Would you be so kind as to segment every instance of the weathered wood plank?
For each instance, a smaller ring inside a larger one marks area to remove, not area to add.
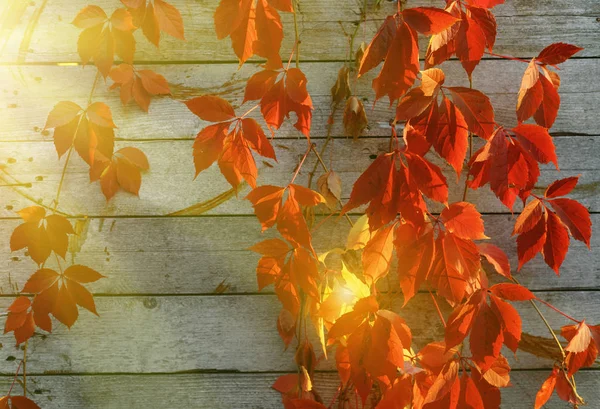
[[[274,326],[281,306],[274,295],[256,296],[222,296],[197,296],[97,297],[96,301],[100,319],[87,312],[82,312],[78,322],[69,331],[63,325],[56,325],[55,332],[49,337],[36,337],[29,341],[28,358],[28,370],[32,373],[120,373],[174,372],[196,370],[261,371],[295,371],[291,349],[286,352]],[[443,327],[428,294],[419,294],[400,312],[412,329],[417,350],[426,343],[443,336]],[[600,294],[596,291],[580,292],[543,292],[538,295],[567,313],[594,323],[600,321]],[[547,336],[547,329],[529,303],[519,303],[518,308],[523,319],[523,331],[540,336]],[[553,362],[524,353],[519,353],[517,362],[509,351],[507,357],[515,368],[550,368]],[[12,333],[0,337],[3,347],[0,351],[0,360],[4,361],[7,357],[21,355],[13,346]],[[553,328],[559,328],[566,323],[563,317],[544,309]],[[335,363],[329,360],[320,365],[319,369],[332,370]],[[6,308],[11,300],[3,297],[0,302],[1,309]],[[4,366],[0,373],[9,373],[14,369]]]
[[[70,254],[67,258],[69,262],[82,263],[93,267],[109,277],[94,284],[93,291],[102,294],[210,294],[223,282],[225,286],[221,291],[238,294],[257,292],[255,267],[258,256],[246,249],[261,240],[277,236],[272,229],[261,235],[259,223],[254,217],[203,217],[196,218],[91,219],[77,241],[83,243],[81,252],[73,259]],[[524,266],[519,278],[523,284],[534,290],[565,289],[600,289],[600,235],[592,235],[591,251],[580,242],[573,240],[561,271],[561,277],[557,277],[539,256]],[[11,254],[7,240],[2,240],[0,247],[1,260],[0,289],[4,294],[18,291],[36,268],[33,262],[20,251]],[[486,234],[510,255],[513,268],[517,266],[515,238],[510,236],[515,215],[484,215]],[[327,222],[314,233],[314,241],[317,252],[344,246],[349,227],[345,219]],[[19,222],[15,220],[1,220],[0,225],[1,237],[8,237]],[[594,226],[600,224],[600,215],[595,214],[592,218]],[[396,284],[395,266],[390,274]],[[57,268],[51,259],[47,266]],[[266,293],[273,291],[270,287],[262,291]]]
[[[495,52],[526,57],[535,56],[546,45],[559,41],[574,43],[587,49],[580,56],[598,56],[600,52],[598,41],[597,3],[589,0],[567,5],[556,0],[541,2],[523,0],[499,6],[496,10],[499,29]],[[15,27],[11,41],[0,58],[4,62],[24,61],[29,62],[51,62],[80,61],[75,48],[79,30],[70,23],[79,10],[88,4],[85,0],[72,1],[62,0],[48,3],[24,52],[18,52],[26,32],[28,22],[25,18]],[[235,61],[235,56],[231,49],[229,40],[218,41],[216,37],[212,18],[217,2],[210,1],[174,0],[173,4],[183,12],[187,43],[165,36],[158,51],[137,33],[138,44],[136,58],[140,61]],[[302,40],[302,59],[307,60],[345,60],[347,50],[347,40],[338,22],[342,23],[346,31],[351,31],[357,19],[360,1],[346,2],[342,5],[335,2],[321,2],[317,0],[304,0],[299,10],[300,32]],[[369,40],[385,15],[393,12],[396,5],[389,3],[382,10],[369,14],[365,39]],[[284,13],[283,20],[285,35],[282,50],[283,54],[289,53],[294,37],[290,13]],[[115,8],[115,3],[109,0],[95,1],[109,13]],[[414,2],[410,5],[441,5],[438,1],[426,0]],[[421,50],[426,48],[426,39],[421,37]]]
[[[117,91],[108,91],[108,85],[99,83],[95,95],[95,100],[108,103],[111,107],[115,122],[119,126],[117,137],[124,139],[192,139],[205,123],[192,114],[180,101],[204,94],[218,94],[237,105],[241,104],[246,80],[259,69],[255,64],[248,64],[238,71],[233,65],[216,64],[212,65],[157,65],[148,67],[164,75],[171,83],[173,99],[167,97],[154,99],[147,115],[132,102],[123,108]],[[0,89],[3,93],[0,115],[3,125],[0,133],[2,140],[38,140],[51,138],[51,131],[42,132],[48,113],[59,100],[71,100],[85,106],[95,74],[93,67],[53,66],[17,66],[13,67],[0,67]],[[596,114],[600,107],[597,96],[600,91],[600,84],[580,79],[600,77],[600,64],[594,59],[570,60],[561,66],[561,111],[551,132],[558,133],[599,134],[600,120]],[[508,61],[482,61],[474,76],[474,86],[490,95],[496,111],[496,122],[505,126],[514,126],[516,119],[515,109],[517,96],[525,64]],[[312,125],[312,137],[326,137],[330,110],[330,89],[336,80],[337,72],[343,63],[308,63],[303,65],[308,79],[308,87],[314,101],[315,108]],[[383,99],[367,111],[371,124],[366,136],[386,136],[390,135],[389,122],[395,113]],[[468,80],[459,63],[451,61],[441,65],[447,74],[447,86],[468,86]],[[357,82],[356,94],[365,98],[366,107],[373,106],[373,92],[370,84],[376,73],[371,72]],[[297,137],[300,133],[287,122],[276,134],[276,138]],[[333,136],[345,136],[339,111],[332,132]],[[252,102],[239,109],[240,113],[250,108]],[[173,127],[175,121],[179,126]]]
[[[138,376],[134,375],[56,376],[28,376],[28,385],[32,398],[45,409],[113,409],[136,408],[179,407],[202,409],[221,409],[242,408],[265,409],[282,409],[280,395],[270,387],[280,374],[183,374]],[[535,400],[535,394],[548,374],[547,370],[521,372],[515,370],[511,374],[511,382],[513,386],[502,390],[502,408],[531,409]],[[576,375],[578,393],[591,405],[600,400],[600,375],[595,371],[581,371]],[[330,402],[336,392],[339,381],[335,373],[315,373],[314,386],[326,403]],[[555,396],[544,408],[549,409],[563,409],[567,406]],[[2,377],[0,381],[1,388],[7,389],[12,381],[11,377]],[[368,402],[365,409],[372,409]]]
[[[210,199],[230,189],[230,186],[220,174],[216,164],[193,180],[192,141],[137,141],[130,143],[119,142],[117,146],[137,146],[145,152],[149,158],[151,169],[144,177],[139,199],[133,195],[121,192],[107,204],[100,192],[99,183],[89,184],[88,166],[75,155],[70,162],[62,191],[60,209],[72,215],[85,214],[91,216],[134,215],[164,215]],[[62,172],[64,158],[59,162],[52,142],[40,142],[0,143],[0,162],[6,166],[0,174],[6,183],[20,182],[30,184],[26,187],[4,188],[3,207],[0,211],[0,216],[15,217],[15,210],[31,205],[31,201],[20,195],[17,191],[30,196],[37,201],[49,205],[55,194]],[[582,201],[591,211],[600,211],[600,197],[597,193],[600,167],[600,137],[555,137],[561,172],[544,164],[539,183],[540,188],[557,179],[575,174],[581,174],[581,185],[574,193],[572,197]],[[332,167],[342,177],[344,198],[348,198],[354,181],[378,153],[387,152],[389,145],[387,140],[363,138],[358,141],[346,140],[337,141],[331,145],[328,152],[333,152]],[[275,142],[279,163],[272,167],[265,165],[259,160],[259,184],[286,185],[306,148],[306,141],[289,139]],[[470,193],[470,197],[483,213],[508,212],[485,186]],[[241,200],[249,189],[245,188],[240,195],[211,210],[208,214],[252,214],[249,202]],[[461,200],[463,181],[456,182],[455,174],[447,171],[451,194],[450,201]],[[296,182],[304,185],[315,161],[314,155],[311,155]],[[448,166],[432,152],[429,157],[434,162],[448,170]],[[432,209],[442,209],[438,203]],[[324,142],[316,141],[318,147]]]

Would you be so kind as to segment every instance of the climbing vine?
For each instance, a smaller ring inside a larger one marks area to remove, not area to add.
[[[540,164],[559,164],[550,132],[560,105],[558,66],[581,50],[573,45],[555,42],[529,61],[493,53],[497,29],[492,9],[505,0],[448,0],[444,8],[412,6],[399,0],[396,13],[387,16],[370,42],[356,45],[361,26],[366,26],[369,4],[364,0],[355,29],[348,33],[348,54],[333,86],[327,134],[320,147],[310,137],[314,106],[301,65],[301,51],[312,46],[301,41],[298,0],[220,0],[214,15],[216,37],[229,40],[241,66],[253,57],[262,60],[261,67],[246,83],[241,107],[216,95],[204,95],[184,101],[188,110],[210,124],[199,131],[191,151],[196,175],[216,164],[236,193],[244,183],[252,189],[247,196],[264,231],[275,227],[279,236],[255,244],[251,250],[260,255],[256,271],[259,290],[272,285],[282,307],[275,326],[286,348],[294,347],[297,372],[279,377],[272,387],[280,393],[284,408],[346,408],[370,403],[374,408],[449,409],[458,408],[499,409],[500,389],[510,385],[510,366],[501,349],[534,351],[513,303],[529,302],[547,327],[558,349],[552,370],[531,405],[540,409],[554,393],[575,408],[585,403],[576,388],[575,373],[595,362],[600,344],[600,327],[569,316],[520,284],[515,274],[540,252],[546,264],[558,275],[572,238],[590,247],[591,221],[586,207],[567,196],[578,184],[578,176],[555,180],[541,195],[533,192],[540,175]],[[75,233],[69,214],[60,210],[59,199],[70,159],[75,153],[88,164],[90,181],[97,181],[107,201],[120,190],[137,195],[149,163],[144,153],[133,146],[114,150],[115,126],[109,106],[93,99],[97,84],[110,78],[124,105],[133,102],[146,112],[154,96],[171,94],[167,80],[153,71],[134,66],[136,29],[158,48],[162,33],[185,40],[180,11],[162,0],[122,0],[123,6],[109,16],[99,6],[86,6],[72,22],[82,30],[76,45],[83,65],[95,64],[96,74],[86,106],[61,100],[48,115],[45,128],[52,129],[58,159],[64,158],[63,172],[52,205],[28,207],[17,212],[24,221],[12,232],[11,251],[24,250],[38,266],[9,308],[4,332],[14,332],[17,345],[24,344],[23,355],[8,393],[0,401],[0,407],[38,408],[26,395],[27,343],[37,328],[51,333],[54,319],[70,328],[76,322],[81,307],[97,315],[93,295],[83,286],[105,277],[91,268],[77,264],[64,265],[69,242]],[[388,151],[377,156],[354,183],[348,202],[342,203],[342,183],[333,166],[324,160],[325,152],[333,159],[333,123],[341,120],[346,135],[358,140],[368,128],[368,95],[356,95],[357,83],[371,72],[378,72],[372,83],[375,103],[386,96],[392,113]],[[477,66],[485,55],[525,64],[520,90],[515,98],[517,126],[510,128],[496,122],[490,97],[473,87]],[[487,187],[510,212],[519,200],[524,205],[512,228],[517,244],[518,267],[513,269],[505,252],[486,234],[483,217],[468,197],[469,191]],[[305,140],[305,150],[286,186],[261,185],[255,157],[278,159],[271,139],[288,120]],[[419,346],[400,309],[422,293],[430,301],[445,332],[438,340]],[[346,242],[334,248],[316,250],[311,237],[326,221],[343,216],[351,228]],[[331,402],[324,402],[313,374],[324,359],[334,360],[340,383]],[[470,87],[447,86],[443,63],[452,58],[459,60]],[[539,307],[540,303],[571,322],[556,335]],[[295,37],[291,48],[282,51],[284,34],[281,13],[292,15]],[[316,159],[306,186],[296,183],[310,155]],[[434,158],[446,162],[457,181],[449,180]],[[429,37],[427,50],[419,50],[418,36]],[[20,375],[23,396],[11,393]],[[418,58],[425,51],[424,66]]]

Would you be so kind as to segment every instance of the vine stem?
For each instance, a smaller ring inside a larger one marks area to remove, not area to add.
[[[533,299],[528,301],[532,305],[552,336],[560,350],[563,360],[566,358],[566,354],[562,345],[560,341],[557,337],[554,331],[545,317]],[[512,281],[517,284],[520,285],[519,281],[514,277],[512,277]]]
[[[537,298],[535,299],[550,308],[564,317],[570,320],[579,324],[582,322],[578,320],[565,313],[556,307],[544,300]]]
[[[471,132],[469,132],[468,135],[469,158],[469,162],[471,160],[473,153],[473,136]],[[468,192],[468,180],[469,174],[467,169],[467,173],[465,177],[465,182],[462,201],[465,202],[467,198]],[[469,74],[469,86],[471,90],[473,87],[473,83],[472,78]]]
[[[307,150],[301,160],[290,182],[290,184],[293,184],[301,169],[308,155],[312,150],[314,145],[313,144],[309,144],[309,146]]]
[[[73,143],[69,149],[61,175],[61,176],[57,190],[56,196],[54,200],[53,212],[56,212],[57,207],[58,209],[59,200],[63,185],[66,174],[67,169],[74,147]],[[97,69],[92,88],[88,97],[87,104],[88,106],[91,105],[92,100],[98,81],[100,77],[100,71]]]
[[[24,349],[23,368],[23,396],[27,397],[27,374],[26,370],[27,362],[28,339],[25,343]]]
[[[439,317],[445,329],[446,325],[446,322],[444,318],[438,303],[435,297],[431,291],[430,289],[429,292],[437,311]]]
[[[6,396],[10,396],[10,395],[15,384],[19,373],[24,361],[22,360],[21,360],[14,375],[13,380],[9,389]]]
[[[297,17],[297,13],[299,6],[299,0],[294,0],[292,1],[293,13],[293,18],[295,34],[296,52],[296,58],[295,62],[296,64],[296,68],[299,68],[300,62],[300,47],[301,41],[300,41],[298,24]]]

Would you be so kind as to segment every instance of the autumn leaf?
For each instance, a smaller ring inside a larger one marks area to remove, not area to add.
[[[373,81],[372,85],[375,92],[376,101],[387,94],[391,104],[407,92],[413,84],[419,72],[417,32],[404,21],[394,16],[388,16],[365,51],[359,70],[359,76],[364,74],[376,67],[384,60],[380,73]]]
[[[304,73],[298,68],[288,68],[281,71],[267,68],[254,74],[247,82],[245,90],[244,101],[260,101],[260,107],[262,115],[271,131],[279,129],[293,111],[296,115],[297,119],[294,127],[310,139],[310,134],[313,106],[312,100],[307,90],[307,79]]]
[[[333,210],[337,207],[338,203],[341,199],[342,189],[342,183],[340,178],[338,174],[333,171],[328,172],[323,174],[317,179],[317,184],[319,191],[326,201],[328,207]]]
[[[94,164],[90,169],[90,181],[100,181],[100,185],[103,193],[108,202],[116,193],[120,189],[138,196],[141,185],[141,172],[149,170],[149,165],[146,155],[140,150],[133,147],[125,147],[115,152],[110,159],[100,154],[96,155],[96,160]]]
[[[221,172],[230,184],[236,189],[244,179],[252,188],[256,187],[256,181],[258,173],[252,151],[264,157],[276,160],[275,153],[272,146],[258,122],[252,118],[236,117],[232,106],[225,100],[216,96],[201,96],[185,102],[189,110],[203,120],[218,123],[204,128],[199,132],[194,143],[193,151],[196,176],[217,161]]]
[[[9,409],[9,401],[11,405],[10,408],[15,409],[41,409],[35,402],[28,398],[24,396],[15,396],[9,395],[11,396],[5,396],[0,398],[0,409]]]
[[[35,272],[28,280],[23,288],[22,292],[36,294],[32,305],[34,313],[45,315],[50,313],[63,324],[70,328],[78,318],[78,305],[97,315],[96,307],[92,295],[82,284],[95,282],[104,276],[92,269],[81,265],[72,265],[59,274],[55,271],[47,268],[43,268]]]
[[[525,200],[529,195],[540,175],[539,163],[553,163],[558,167],[554,143],[546,128],[537,125],[521,124],[509,131],[502,128],[498,128],[487,143],[472,156],[469,165],[469,175],[473,177],[468,182],[470,187],[475,189],[489,183],[492,190],[507,208],[512,209],[515,200],[518,196]]]
[[[447,231],[462,239],[478,240],[490,238],[484,235],[484,225],[480,213],[478,212],[473,204],[465,202],[458,202],[452,204],[443,210],[440,217]]]
[[[17,345],[27,341],[32,336],[33,336],[36,324],[34,313],[30,310],[31,304],[30,299],[24,296],[18,296],[8,308],[8,314],[5,323],[4,334],[14,331],[14,335]],[[43,327],[46,322],[43,318],[40,321]],[[39,314],[37,317],[40,318]]]
[[[544,382],[540,388],[536,395],[535,405],[535,409],[539,409],[543,407],[550,398],[555,388],[556,384],[557,377],[559,373],[558,368],[554,368],[551,374]]]
[[[500,3],[496,0],[472,0],[463,10],[463,3],[456,1],[449,1],[445,11],[456,19],[454,23],[442,31],[433,35],[430,39],[425,58],[425,68],[430,68],[440,64],[449,59],[454,55],[459,59],[469,78],[483,56],[486,47],[491,50],[495,42],[496,32],[496,21],[492,14],[485,9]]]
[[[99,102],[92,103],[85,110],[73,102],[65,101],[58,102],[49,114],[44,129],[54,128],[54,144],[59,157],[63,155],[73,147],[83,160],[90,166],[94,163],[96,151],[108,158],[112,156],[114,148],[114,130],[117,126],[113,123],[111,110],[106,104]]]
[[[519,269],[539,252],[543,254],[545,262],[558,274],[567,252],[571,235],[575,240],[583,241],[589,248],[591,235],[591,220],[588,210],[578,202],[569,198],[557,197],[569,193],[577,185],[578,177],[559,180],[550,185],[546,191],[546,195],[543,200],[537,199],[531,201],[517,219],[514,230],[512,235],[517,235],[517,247],[519,259]]]
[[[368,121],[363,103],[357,97],[351,96],[346,102],[343,118],[344,129],[347,134],[351,136],[356,140],[360,137],[368,126]]]
[[[171,93],[166,79],[161,75],[149,70],[138,70],[130,64],[122,64],[112,69],[109,75],[114,82],[109,89],[120,88],[120,97],[124,106],[132,99],[145,111],[147,112],[151,101],[151,97],[157,95],[166,95]]]
[[[68,219],[60,215],[56,214],[47,215],[45,208],[38,206],[33,206],[21,210],[17,213],[25,222],[16,227],[11,236],[10,243],[11,251],[15,251],[27,248],[30,257],[39,265],[44,263],[53,251],[64,259],[68,248],[68,235],[76,233]]]
[[[162,0],[147,1],[145,0],[120,0],[126,6],[132,17],[133,23],[136,27],[141,28],[143,33],[149,41],[157,47],[159,46],[161,32],[167,33],[173,37],[185,41],[183,20],[178,9],[172,5]]]
[[[491,368],[499,357],[502,343],[515,352],[521,337],[521,319],[516,309],[501,298],[512,299],[520,301],[531,299],[532,295],[527,295],[527,290],[514,287],[493,287],[488,290],[478,290],[463,304],[459,304],[453,311],[448,319],[445,334],[446,347],[450,348],[460,344],[470,332],[469,343],[473,359],[479,369],[484,373]]]
[[[536,60],[544,64],[552,65],[556,65],[564,62],[570,58],[575,54],[583,50],[584,49],[570,44],[564,43],[555,43],[548,46],[540,52],[536,58]]]
[[[216,33],[219,40],[230,36],[233,49],[239,60],[241,65],[254,55],[266,58],[268,66],[277,68],[281,67],[281,59],[279,55],[283,34],[281,19],[278,11],[289,12],[294,12],[291,0],[243,0],[237,1],[221,0],[214,14],[214,18]]]
[[[110,18],[106,14],[100,7],[92,5],[84,7],[71,23],[82,30],[78,40],[78,52],[84,66],[92,60],[102,75],[106,78],[113,64],[115,52],[125,63],[132,64],[136,45],[133,35],[134,26],[131,14],[125,9],[118,9],[114,11]]]

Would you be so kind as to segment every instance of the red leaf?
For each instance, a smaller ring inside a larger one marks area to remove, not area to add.
[[[233,2],[229,0],[221,0],[214,15],[215,27],[219,40],[230,35],[233,48],[240,61],[240,66],[255,54],[268,59],[267,65],[279,68],[281,64],[279,52],[283,35],[281,19],[277,9],[284,11],[292,11],[289,6],[281,3],[275,7],[266,0],[258,0],[255,5],[255,0],[242,0],[238,2]]]
[[[295,112],[297,116],[297,122],[293,125],[309,139],[313,105],[306,88],[307,81],[305,76],[298,68],[290,68],[284,75],[284,77],[273,83],[275,80],[272,73],[262,75],[254,80],[250,89],[246,91],[245,99],[260,99],[261,112],[270,129],[279,129],[284,122],[285,118],[289,118],[290,112]]]
[[[372,85],[376,95],[376,101],[385,95],[389,96],[390,104],[405,94],[413,84],[419,72],[417,34],[403,21],[399,23],[388,19],[384,23],[384,32],[386,33],[391,29],[390,24],[395,24],[395,34],[391,39],[387,38],[383,43],[388,46],[387,52],[385,56],[385,61],[379,74],[373,81]],[[366,51],[360,71],[361,74],[367,71],[364,67],[364,62],[370,58],[370,47]],[[377,36],[373,41],[379,42]],[[379,53],[379,49],[377,49],[376,53]]]
[[[447,12],[441,9],[433,7],[416,7],[405,9],[402,13],[405,22],[417,31],[425,35],[437,34],[445,30],[454,24],[459,20]]]
[[[565,348],[566,351],[575,353],[579,353],[585,351],[589,346],[592,341],[592,335],[590,329],[586,323],[583,321],[580,323],[569,332],[566,331],[564,327],[562,332],[564,337],[568,339],[569,343]]]
[[[132,64],[133,56],[135,49],[135,40],[132,33],[135,28],[130,12],[125,9],[116,9],[109,19],[98,6],[87,6],[79,12],[71,24],[83,29],[78,40],[78,52],[84,65],[93,60],[101,74],[106,78],[113,64],[115,52],[125,63]]]
[[[552,138],[549,134],[547,129],[537,125],[527,124],[521,124],[516,127],[513,130],[522,146],[540,163],[547,163],[552,162],[558,170],[558,164],[554,144]]]
[[[465,202],[457,202],[444,209],[441,214],[441,219],[445,226],[447,231],[462,239],[469,239],[474,240],[485,239],[489,238],[484,233],[484,224],[480,213],[478,212],[473,204]]]
[[[232,120],[235,118],[235,113],[233,108],[229,102],[217,96],[209,95],[205,95],[185,101],[186,105],[190,111],[205,121],[214,122],[220,122]]]
[[[485,34],[487,48],[491,51],[494,47],[497,33],[497,25],[496,20],[492,12],[485,8],[479,7],[473,7],[467,6],[468,9],[472,18],[482,30]],[[502,2],[505,0],[501,0]]]
[[[276,222],[279,211],[281,207],[281,202],[285,189],[277,186],[263,185],[252,190],[246,197],[252,204],[254,211],[262,226],[263,231],[273,226]]]
[[[361,175],[354,184],[351,192],[349,201],[343,206],[342,213],[343,214],[359,206],[369,203],[365,213],[368,215],[370,229],[373,231],[388,223],[396,217],[398,211],[397,206],[394,200],[394,185],[396,170],[392,156],[384,155],[380,155],[375,160]]]
[[[410,375],[406,374],[396,379],[391,387],[391,388],[387,390],[375,408],[376,409],[403,409],[411,403],[413,385],[412,384]]]
[[[536,58],[539,61],[545,64],[552,65],[556,65],[564,62],[578,52],[584,49],[570,44],[562,43],[555,43],[548,46],[543,50],[540,53]]]
[[[544,261],[559,275],[560,274],[559,270],[568,250],[569,242],[569,235],[566,227],[555,213],[551,212],[546,212],[547,216],[546,239],[543,248]]]
[[[64,277],[79,283],[89,283],[94,282],[102,278],[106,277],[91,268],[81,265],[73,265],[64,270]]]
[[[535,409],[541,409],[546,403],[550,398],[554,390],[556,384],[558,372],[559,370],[556,368],[554,368],[551,374],[544,382],[540,388],[536,395],[535,405]]]
[[[471,77],[472,73],[482,58],[485,50],[486,42],[486,34],[473,18],[468,14],[462,13],[460,26],[456,35],[455,46],[455,51],[456,55],[462,64],[469,77]]]
[[[395,36],[396,36],[396,19],[392,16],[388,16],[384,22],[380,27],[372,40],[366,49],[360,64],[358,76],[362,75],[376,67],[384,60]]]
[[[491,308],[485,302],[480,305],[479,310],[475,318],[469,340],[470,348],[472,354],[473,360],[482,371],[489,369],[499,355],[502,345],[504,339],[502,331],[501,322]]]
[[[363,271],[365,276],[366,283],[370,286],[388,273],[392,257],[394,238],[394,231],[395,225],[392,225],[379,229],[369,241],[364,249],[362,256]]]
[[[498,247],[494,245],[486,243],[481,243],[477,245],[480,254],[485,257],[488,262],[493,265],[497,273],[507,278],[511,278],[511,270],[509,261],[507,256],[505,252]]]
[[[463,115],[449,99],[443,98],[441,104],[439,118],[437,118],[437,133],[434,138],[433,135],[427,135],[429,142],[431,142],[438,154],[444,158],[454,169],[458,177],[459,177],[463,167],[468,145],[468,133],[467,124]]]
[[[481,395],[476,385],[470,376],[464,371],[461,377],[461,390],[458,407],[462,408],[477,409],[485,409],[484,403]]]
[[[560,98],[557,87],[552,83],[550,79],[547,79],[545,75],[539,75],[539,82],[542,86],[543,94],[543,100],[539,107],[535,113],[534,118],[537,124],[546,128],[551,128],[557,116],[560,105]],[[545,71],[549,74],[545,69],[542,70]]]
[[[543,207],[542,203],[538,199],[534,199],[526,205],[522,212],[519,215],[516,220],[512,235],[519,234],[529,231],[535,227],[542,217],[543,215],[542,211]]]
[[[15,409],[40,409],[40,408],[35,402],[24,396],[11,396],[10,399],[12,404],[12,408]]]
[[[464,240],[450,233],[444,234],[440,233],[436,245],[437,259],[430,276],[432,283],[439,294],[445,297],[450,301],[456,303],[460,303],[466,294],[467,282],[479,275],[480,265],[480,256],[475,243],[470,240]]]
[[[483,295],[481,293],[477,293],[467,301],[467,302],[456,307],[452,312],[448,318],[445,330],[445,338],[446,350],[447,350],[461,343],[465,338],[471,329],[475,318],[479,311],[479,307],[482,302]]]
[[[529,290],[527,288],[517,284],[507,283],[500,283],[502,284],[497,284],[488,289],[495,295],[506,300],[515,301],[526,301],[531,300],[536,298],[534,294]]]
[[[589,212],[585,207],[575,200],[564,198],[558,198],[549,201],[556,214],[564,224],[568,227],[571,234],[575,239],[584,242],[590,249],[591,231],[591,220]]]
[[[540,106],[544,98],[544,89],[540,80],[540,76],[537,64],[535,59],[532,59],[529,64],[523,76],[517,102],[517,117],[519,122],[522,122],[533,116]]]
[[[502,4],[506,1],[504,0],[467,0],[468,3],[475,6],[479,7],[488,8],[492,8],[496,6],[497,5]]]
[[[485,139],[489,139],[493,132],[495,127],[494,112],[493,108],[488,97],[479,91],[468,88],[460,87],[449,87],[448,89],[452,95],[453,101],[463,115],[470,131]]]
[[[522,322],[520,316],[515,308],[510,304],[504,301],[492,294],[490,297],[492,309],[501,323],[503,338],[503,343],[512,351],[516,353],[521,338],[522,330]]]
[[[422,282],[424,282],[432,266],[435,252],[435,243],[433,230],[425,233],[417,233],[416,228],[411,224],[406,223],[399,226],[396,230],[394,244],[398,261],[398,275],[401,287],[404,297],[404,306],[417,292]]]
[[[570,177],[554,181],[551,185],[548,186],[544,194],[545,198],[553,198],[563,196],[568,194],[574,189],[578,182],[579,176]]]
[[[425,195],[433,200],[443,203],[447,203],[448,197],[448,187],[446,179],[441,170],[438,166],[417,155],[405,153],[405,156],[410,174],[415,180],[419,190]]]
[[[519,235],[517,239],[517,249],[519,262],[518,269],[519,271],[524,264],[533,258],[539,252],[543,249],[547,234],[546,229],[546,216],[540,218],[538,222],[533,227],[533,228]]]

